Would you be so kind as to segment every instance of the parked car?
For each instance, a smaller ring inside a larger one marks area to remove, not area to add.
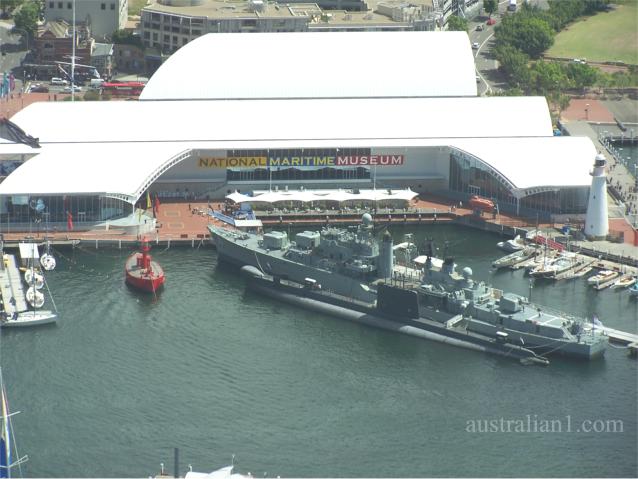
[[[30,88],[30,92],[41,93],[49,93],[49,89],[47,86],[41,85],[35,85]]]
[[[50,82],[52,86],[53,85],[59,85],[61,86],[68,85],[68,81],[64,79],[57,77],[52,77]]]
[[[75,92],[79,92],[83,90],[82,89],[81,87],[77,85],[73,85],[73,89]],[[69,85],[70,86],[65,86],[63,90],[64,93],[71,93],[71,86]]]
[[[480,24],[476,26],[476,31],[483,31],[484,29],[483,25],[481,24]]]
[[[492,25],[496,24],[496,20],[493,18],[489,18],[486,22],[486,24],[491,26]]]
[[[472,45],[472,49],[479,49],[480,46],[478,42],[473,42]]]

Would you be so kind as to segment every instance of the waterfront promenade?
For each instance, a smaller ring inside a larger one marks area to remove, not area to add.
[[[561,231],[562,224],[533,224],[524,219],[504,214],[478,216],[464,205],[441,198],[416,199],[407,209],[379,209],[374,217],[377,224],[396,225],[429,225],[433,227],[439,224],[452,222],[495,234],[495,242],[501,237],[511,237],[539,227],[546,235],[563,241],[567,240]],[[223,210],[223,202],[184,202],[162,203],[157,214],[157,228],[145,236],[154,243],[170,247],[180,245],[190,247],[207,246],[211,244],[207,225],[229,226],[207,214],[210,209]],[[126,234],[124,230],[112,228],[107,229],[102,225],[84,226],[78,222],[77,229],[69,231],[62,228],[48,228],[38,231],[2,231],[6,247],[27,240],[42,242],[48,239],[55,245],[70,245],[78,243],[91,247],[129,247],[139,241],[138,235]],[[306,226],[317,229],[326,224],[351,224],[359,222],[361,215],[367,210],[351,210],[306,211],[302,210],[272,213],[258,216],[267,228],[286,228],[290,226]],[[633,245],[635,239],[633,230],[628,226],[624,244],[605,241],[575,241],[569,238],[574,249],[582,249],[584,253],[601,258],[638,266],[638,247]],[[152,209],[145,212],[146,217],[152,217]],[[626,224],[623,219],[617,219],[621,223]]]
[[[636,105],[635,101],[626,99],[612,102],[604,102],[592,99],[575,99],[570,102],[570,106],[561,114],[561,125],[570,136],[586,136],[590,138],[597,148],[605,157],[608,163],[607,173],[610,204],[609,212],[610,222],[610,231],[626,231],[631,230],[617,220],[622,219],[634,228],[638,228],[638,181],[636,177],[638,169],[632,165],[623,157],[621,148],[616,148],[609,141],[610,137],[615,140],[623,138],[633,141],[638,131],[638,126],[636,114],[632,112]],[[621,122],[627,132],[622,131],[616,120]],[[615,113],[609,110],[608,105],[614,106]]]

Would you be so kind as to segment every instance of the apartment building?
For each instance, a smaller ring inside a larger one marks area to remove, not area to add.
[[[73,23],[73,5],[75,2],[75,16],[76,22],[80,22],[87,25],[95,38],[102,38],[111,34],[115,31],[124,28],[126,22],[128,17],[128,0],[44,0],[45,21],[56,21],[63,20],[69,23]]]

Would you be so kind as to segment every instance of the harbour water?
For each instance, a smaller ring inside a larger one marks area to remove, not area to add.
[[[610,348],[603,360],[590,362],[553,358],[549,367],[522,366],[513,361],[377,330],[298,309],[246,291],[235,268],[217,264],[216,252],[211,248],[156,250],[151,251],[167,272],[166,288],[157,299],[129,290],[123,282],[123,265],[129,250],[82,248],[58,253],[58,267],[47,277],[60,313],[58,325],[27,330],[3,330],[1,358],[11,409],[23,411],[12,419],[20,452],[31,457],[22,470],[26,477],[147,477],[158,472],[161,461],[172,472],[172,447],[180,447],[183,475],[189,464],[202,473],[230,463],[233,453],[238,470],[258,476],[318,477],[529,476],[637,476],[638,363],[623,350]],[[619,291],[593,292],[582,279],[557,284],[536,282],[531,292],[535,301],[588,317],[596,314],[607,326],[638,332],[638,301]],[[421,247],[426,236],[434,238],[440,248],[447,239],[459,266],[471,266],[475,277],[520,294],[529,293],[529,281],[519,272],[490,273],[490,262],[499,255],[496,236],[448,225],[413,230]],[[397,241],[409,230],[393,229]]]

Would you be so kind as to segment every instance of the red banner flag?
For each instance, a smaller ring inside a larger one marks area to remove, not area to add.
[[[158,196],[156,194],[155,199],[154,206],[157,213],[159,213],[160,201]]]
[[[72,231],[73,229],[73,217],[71,213],[72,212],[67,211],[67,230]]]

